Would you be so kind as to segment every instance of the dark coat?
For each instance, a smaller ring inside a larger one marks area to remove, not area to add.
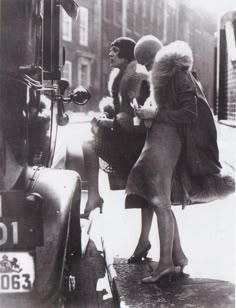
[[[165,164],[173,165],[173,173],[171,193],[172,193],[172,203],[181,204],[201,202],[207,202],[225,196],[234,191],[234,182],[233,178],[220,176],[221,166],[219,159],[219,154],[217,142],[217,134],[213,116],[205,96],[202,92],[197,82],[190,72],[192,65],[192,53],[189,47],[185,42],[177,41],[165,47],[157,54],[152,71],[151,85],[153,94],[158,110],[156,117],[153,121],[152,126],[149,130],[144,148],[136,164],[132,170],[129,177],[126,190],[128,195],[137,194],[150,202],[158,196],[161,185],[159,182],[158,174]],[[133,206],[126,202],[127,207],[133,207]],[[178,142],[180,142],[181,147],[180,152]]]
[[[192,65],[192,54],[188,45],[183,42],[178,41],[170,44],[168,48],[164,48],[161,54],[157,58],[152,71],[152,81],[155,99],[158,104],[159,110],[155,121],[157,121],[176,126],[180,134],[182,142],[182,148],[183,156],[187,164],[190,175],[199,176],[216,173],[220,171],[221,165],[219,161],[219,153],[217,143],[217,134],[213,116],[205,96],[198,85],[198,84],[190,72]]]
[[[194,78],[189,71],[177,71],[173,77],[173,86],[166,99],[174,102],[173,108],[160,107],[156,120],[157,121],[176,126],[180,135],[182,143],[182,157],[187,165],[188,171],[191,176],[203,176],[220,172],[221,166],[219,159],[219,154],[217,142],[217,132],[212,113],[205,97]]]
[[[135,97],[141,105],[149,95],[149,88],[148,75],[136,61],[132,61],[128,65],[125,70],[121,72],[117,69],[113,70],[110,76],[109,83],[109,89],[112,99],[113,99],[112,106],[114,117],[114,122],[113,129],[104,128],[100,128],[94,138],[93,145],[97,154],[106,164],[101,164],[102,169],[109,173],[116,173],[126,178],[138,157],[142,149],[145,140],[146,130],[144,125],[138,126],[134,126],[133,123],[134,111],[130,104]],[[108,106],[110,111],[110,103],[107,104],[109,105],[103,104],[103,108],[106,112]]]

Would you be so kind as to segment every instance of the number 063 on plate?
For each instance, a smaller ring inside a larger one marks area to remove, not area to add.
[[[0,293],[17,293],[28,292],[32,291],[35,278],[35,273],[33,256],[27,252],[0,252]]]

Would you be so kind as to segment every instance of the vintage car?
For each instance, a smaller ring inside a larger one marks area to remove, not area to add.
[[[58,129],[58,125],[63,126],[68,123],[68,117],[64,111],[64,103],[70,101],[79,104],[83,104],[87,102],[90,96],[89,92],[81,87],[67,97],[63,96],[68,85],[67,81],[61,79],[61,67],[65,58],[64,51],[60,53],[59,40],[60,4],[73,17],[78,9],[77,4],[72,0],[17,0],[13,1],[4,0],[0,2],[0,157],[0,307],[59,307],[65,304],[70,284],[70,266],[74,257],[78,258],[81,254],[80,208],[81,186],[80,174],[75,171],[52,167],[60,165],[55,162]]]

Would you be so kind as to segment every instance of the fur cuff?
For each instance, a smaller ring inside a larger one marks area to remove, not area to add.
[[[113,118],[115,117],[115,111],[113,102],[113,98],[111,97],[104,97],[99,103],[99,108],[100,112],[106,113],[108,118],[112,119]]]

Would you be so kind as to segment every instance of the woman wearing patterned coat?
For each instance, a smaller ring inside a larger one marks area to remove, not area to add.
[[[118,175],[126,179],[131,169],[138,157],[142,149],[144,143],[146,131],[144,125],[138,126],[133,125],[134,110],[130,105],[135,98],[141,105],[149,95],[149,88],[148,75],[145,69],[134,60],[134,51],[135,43],[132,39],[125,37],[120,37],[112,42],[109,55],[112,71],[110,76],[108,85],[110,96],[101,101],[103,114],[93,121],[98,129],[92,141],[86,141],[83,145],[85,168],[87,172],[88,188],[88,199],[83,217],[88,218],[91,211],[98,207],[102,208],[103,200],[99,193],[98,181],[99,165],[99,157],[100,159],[100,165],[106,172]]]

